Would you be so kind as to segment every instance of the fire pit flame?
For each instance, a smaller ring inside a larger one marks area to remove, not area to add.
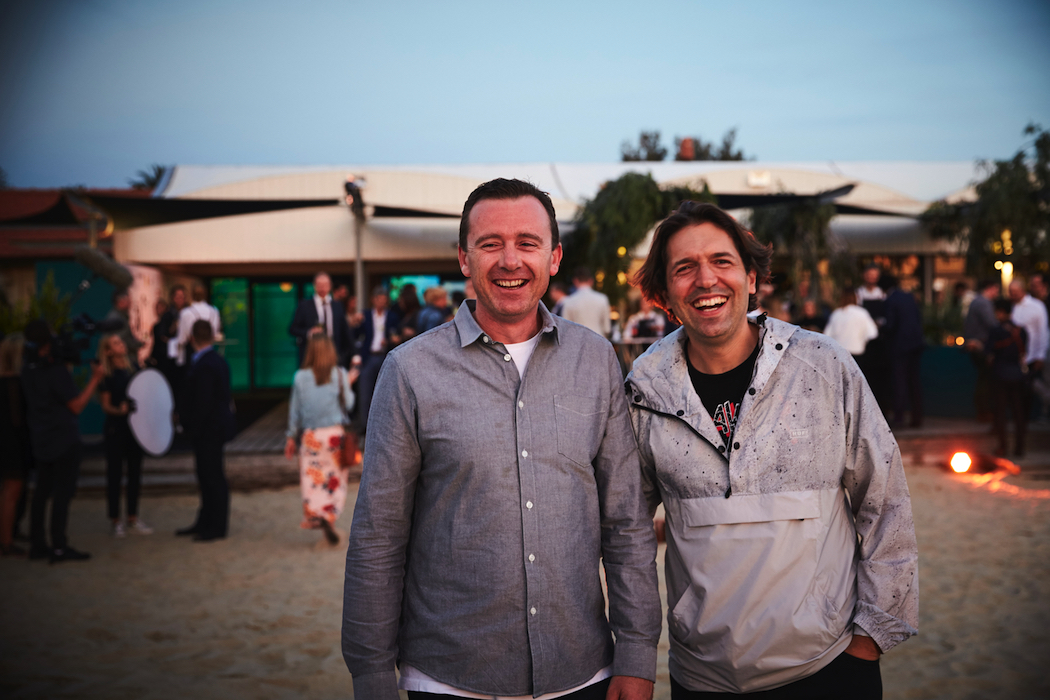
[[[963,473],[968,471],[972,465],[972,461],[969,455],[964,452],[957,452],[951,457],[950,464],[953,471],[957,473]]]

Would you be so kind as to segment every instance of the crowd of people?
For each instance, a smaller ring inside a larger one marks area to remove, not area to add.
[[[1026,282],[1015,278],[1009,283],[1005,297],[1001,296],[1001,284],[995,279],[980,280],[976,293],[966,308],[963,338],[977,371],[975,402],[979,419],[991,420],[998,442],[996,453],[1001,456],[1008,454],[1007,417],[1008,413],[1014,424],[1013,455],[1025,455],[1027,426],[1036,397],[1041,402],[1043,415],[1050,409],[1050,389],[1044,370],[1050,346],[1047,305],[1047,285],[1042,274],[1034,274]]]
[[[1050,377],[1044,377],[1044,368],[1050,348],[1047,305],[1048,291],[1044,275],[1037,273],[1025,280],[1013,279],[1005,289],[998,278],[981,279],[973,291],[965,281],[954,285],[952,302],[962,326],[958,337],[971,357],[977,376],[974,400],[978,420],[991,423],[998,440],[996,455],[1025,455],[1027,427],[1032,415],[1050,416]],[[826,316],[817,301],[809,299],[785,309],[781,304],[759,302],[761,310],[807,329],[827,334],[850,352],[863,371],[879,403],[893,427],[922,425],[923,402],[919,368],[925,341],[923,335],[923,317],[914,295],[902,290],[896,278],[872,264],[862,272],[862,286],[843,288],[838,306]],[[1011,421],[1015,429],[1011,450],[1007,427]]]
[[[97,400],[104,414],[103,447],[106,465],[106,512],[113,536],[148,535],[154,531],[139,514],[144,452],[134,436],[128,419],[137,409],[128,389],[139,366],[141,342],[131,334],[128,322],[129,298],[126,288],[113,293],[113,308],[98,326],[101,333],[87,383],[78,389],[69,368],[82,360],[81,349],[62,328],[58,334],[43,318],[30,321],[22,332],[7,334],[0,343],[0,430],[5,448],[0,453],[0,552],[5,556],[46,559],[53,563],[90,559],[90,554],[70,545],[67,530],[69,507],[75,493],[83,453],[78,418],[90,401]],[[192,287],[192,303],[187,303],[185,287],[176,285],[171,291],[171,303],[158,302],[159,320],[152,330],[154,345],[144,364],[163,372],[174,393],[178,428],[186,433],[195,453],[196,473],[201,492],[201,508],[195,524],[178,532],[208,542],[227,535],[229,496],[223,468],[223,445],[233,436],[234,424],[229,368],[214,346],[220,327],[219,311],[207,303],[203,285]],[[24,536],[19,525],[29,510],[28,550],[15,541]],[[25,486],[33,469],[36,475],[32,498],[28,503]]]

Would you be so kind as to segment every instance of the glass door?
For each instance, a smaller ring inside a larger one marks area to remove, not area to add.
[[[295,372],[298,368],[298,352],[294,340],[287,331],[294,315],[298,301],[298,284],[286,282],[252,282],[251,289],[253,360],[253,384],[255,388],[281,388],[290,387]]]
[[[248,281],[244,278],[218,278],[211,281],[211,300],[220,313],[223,337],[221,349],[226,360],[230,367],[232,388],[236,393],[251,390],[250,377],[251,358],[248,288]]]

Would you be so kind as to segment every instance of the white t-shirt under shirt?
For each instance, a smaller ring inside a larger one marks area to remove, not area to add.
[[[505,343],[504,346],[513,359],[517,368],[519,373],[519,377],[523,377],[528,364],[542,334],[542,330],[531,338],[521,343]]]
[[[403,690],[449,695],[460,697],[487,700],[533,700],[532,696],[497,696],[479,694],[459,689],[436,680],[419,670],[407,664],[402,664],[400,670],[399,688]],[[524,376],[525,371],[533,353],[538,344],[542,334],[542,330],[534,336],[521,343],[505,343],[504,346],[515,363],[520,376]],[[586,687],[604,680],[612,675],[612,666],[606,666],[585,683],[562,692],[541,695],[534,700],[552,700],[578,691]]]
[[[531,695],[519,696],[499,696],[485,695],[462,690],[453,687],[436,680],[424,673],[407,664],[402,664],[400,670],[399,689],[417,692],[450,695],[460,697],[484,700],[552,700],[581,690],[589,686],[604,680],[612,676],[612,665],[608,666],[602,669],[586,682],[576,687],[560,692],[544,694],[534,699]]]

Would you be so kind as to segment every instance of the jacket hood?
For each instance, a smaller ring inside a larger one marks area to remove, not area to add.
[[[684,327],[680,327],[655,343],[635,361],[626,381],[631,403],[664,413],[676,413],[681,410],[691,413],[704,411],[690,381],[685,350],[686,336]],[[769,379],[798,328],[791,324],[758,313],[748,315],[748,322],[760,328],[760,349],[751,386],[758,394]]]

